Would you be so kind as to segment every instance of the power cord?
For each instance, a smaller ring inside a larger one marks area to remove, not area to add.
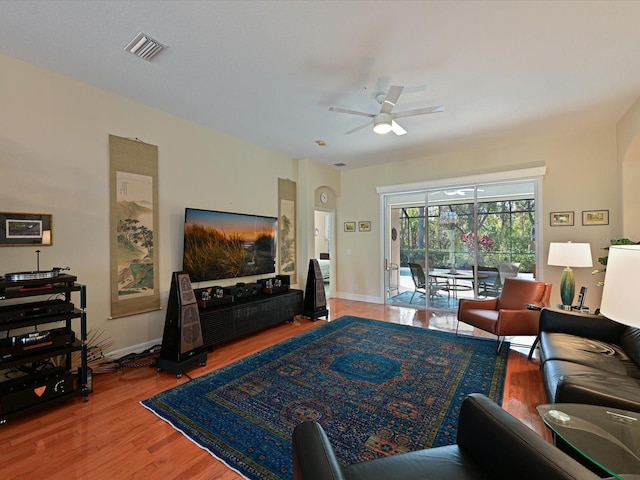
[[[114,362],[118,364],[119,368],[131,368],[152,367],[156,365],[156,359],[161,349],[161,345],[155,345],[139,353],[132,353],[124,356]]]

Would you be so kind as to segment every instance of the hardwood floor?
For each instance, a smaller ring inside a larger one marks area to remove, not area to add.
[[[154,367],[126,368],[116,372],[94,375],[94,392],[87,403],[72,400],[46,410],[12,420],[0,427],[0,469],[3,478],[68,480],[73,479],[111,480],[124,479],[237,479],[242,478],[138,403],[142,400],[189,380],[185,375],[181,380],[166,372],[157,373]],[[550,441],[550,436],[534,409],[537,404],[546,403],[541,374],[536,357],[528,361],[528,347],[512,347],[509,357],[503,407]],[[336,299],[330,299],[330,319],[351,315],[425,328],[455,330],[455,314],[444,315],[421,310]],[[208,355],[207,366],[189,371],[189,376],[197,377],[286,339],[325,324],[324,320],[314,322],[302,319],[291,324],[284,324],[224,345]],[[484,332],[474,331],[472,333],[486,336]]]

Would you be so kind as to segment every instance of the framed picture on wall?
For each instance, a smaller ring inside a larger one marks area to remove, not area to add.
[[[574,211],[565,211],[563,212],[550,212],[550,226],[574,226]]]
[[[586,226],[599,225],[609,225],[609,210],[591,210],[589,211],[582,211],[582,224]]]
[[[370,232],[371,230],[371,221],[359,221],[358,223],[358,227],[359,231],[364,232]]]
[[[0,215],[0,246],[47,246],[52,244],[51,231],[52,233],[52,215],[48,214],[20,213],[14,213],[2,212]]]
[[[344,231],[347,232],[355,232],[356,230],[356,222],[354,221],[352,222],[345,222],[344,225]]]

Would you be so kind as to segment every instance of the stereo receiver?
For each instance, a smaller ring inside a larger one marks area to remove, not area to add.
[[[0,307],[0,324],[10,323],[37,318],[45,316],[55,315],[73,312],[74,308],[74,304],[70,302],[58,299],[44,301],[9,305]]]

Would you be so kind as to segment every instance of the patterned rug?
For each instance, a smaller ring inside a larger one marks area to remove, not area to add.
[[[292,479],[291,435],[295,425],[307,419],[315,419],[323,425],[341,463],[349,464],[398,453],[454,443],[460,404],[467,394],[479,391],[501,404],[509,349],[508,345],[496,356],[496,342],[413,327],[347,316],[304,333],[230,365],[157,395],[141,403],[230,467],[250,479]]]

